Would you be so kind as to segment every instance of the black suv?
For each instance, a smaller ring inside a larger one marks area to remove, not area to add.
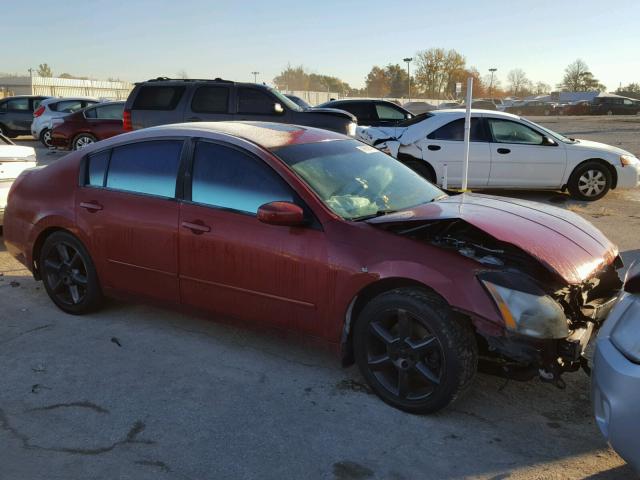
[[[19,135],[31,135],[31,125],[33,121],[33,114],[43,100],[50,97],[42,96],[28,96],[18,96],[10,97],[0,100],[0,134],[13,138]]]
[[[134,130],[157,125],[186,122],[243,120],[266,121],[316,127],[354,136],[357,123],[356,118],[348,112],[326,108],[303,109],[279,91],[265,85],[249,83],[239,83],[220,79],[210,80],[179,80],[163,77],[136,84],[126,102],[123,120],[125,130]]]
[[[599,96],[593,99],[591,106],[591,114],[600,115],[637,115],[640,111],[640,101],[623,97]]]
[[[356,116],[358,124],[362,126],[393,126],[402,121],[412,118],[413,114],[407,110],[391,102],[382,100],[362,99],[343,99],[341,100],[333,100],[319,105],[319,108],[325,107],[345,110]]]

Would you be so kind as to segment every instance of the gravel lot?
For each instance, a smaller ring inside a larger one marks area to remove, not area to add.
[[[0,479],[203,479],[208,478],[321,479],[624,479],[635,478],[633,473],[605,443],[592,420],[588,378],[582,372],[566,375],[566,391],[535,381],[524,384],[479,374],[474,391],[452,407],[434,416],[414,416],[389,408],[368,391],[355,367],[343,369],[331,354],[279,336],[246,331],[200,317],[138,304],[111,302],[104,311],[85,317],[64,315],[51,304],[42,287],[0,247]],[[509,192],[505,194],[551,203],[576,211],[602,229],[618,245],[626,261],[640,256],[640,191],[610,192],[603,200],[590,204],[573,201],[560,192]],[[640,156],[640,118],[549,117],[536,120],[565,134],[618,145]],[[61,156],[39,149],[39,162],[51,163]]]

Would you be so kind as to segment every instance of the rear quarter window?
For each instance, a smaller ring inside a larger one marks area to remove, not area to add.
[[[185,90],[185,86],[166,86],[144,85],[139,89],[132,106],[133,109],[144,110],[174,110],[178,104],[183,95]]]

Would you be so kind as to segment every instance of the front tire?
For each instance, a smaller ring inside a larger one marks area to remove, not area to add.
[[[46,238],[40,252],[38,267],[46,290],[52,301],[64,312],[76,315],[88,313],[97,309],[101,305],[103,298],[96,270],[90,255],[82,243],[74,236],[66,232],[58,231]]]
[[[438,411],[451,403],[469,388],[477,370],[478,349],[473,330],[470,325],[455,317],[447,303],[434,293],[414,288],[400,288],[383,293],[369,302],[358,316],[354,330],[354,350],[356,362],[362,374],[373,390],[382,400],[396,408],[412,413],[426,414]]]
[[[96,138],[92,135],[84,133],[76,136],[73,141],[72,146],[72,150],[79,150],[87,146],[96,142]]]
[[[604,197],[611,187],[612,181],[612,175],[608,168],[600,162],[590,161],[579,166],[572,174],[568,183],[568,189],[572,197],[579,200],[588,201],[594,201]]]
[[[409,156],[410,160],[405,158],[400,159],[404,165],[410,168],[422,177],[435,185],[437,180],[435,175],[432,169],[424,161],[415,159]]]

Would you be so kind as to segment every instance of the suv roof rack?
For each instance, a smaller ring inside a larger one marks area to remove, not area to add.
[[[152,78],[154,79],[149,79],[148,82],[171,81],[195,82],[196,81],[213,81],[225,83],[235,83],[232,81],[223,79],[219,77],[216,78],[212,80],[213,79],[178,79],[166,77],[162,77]]]

